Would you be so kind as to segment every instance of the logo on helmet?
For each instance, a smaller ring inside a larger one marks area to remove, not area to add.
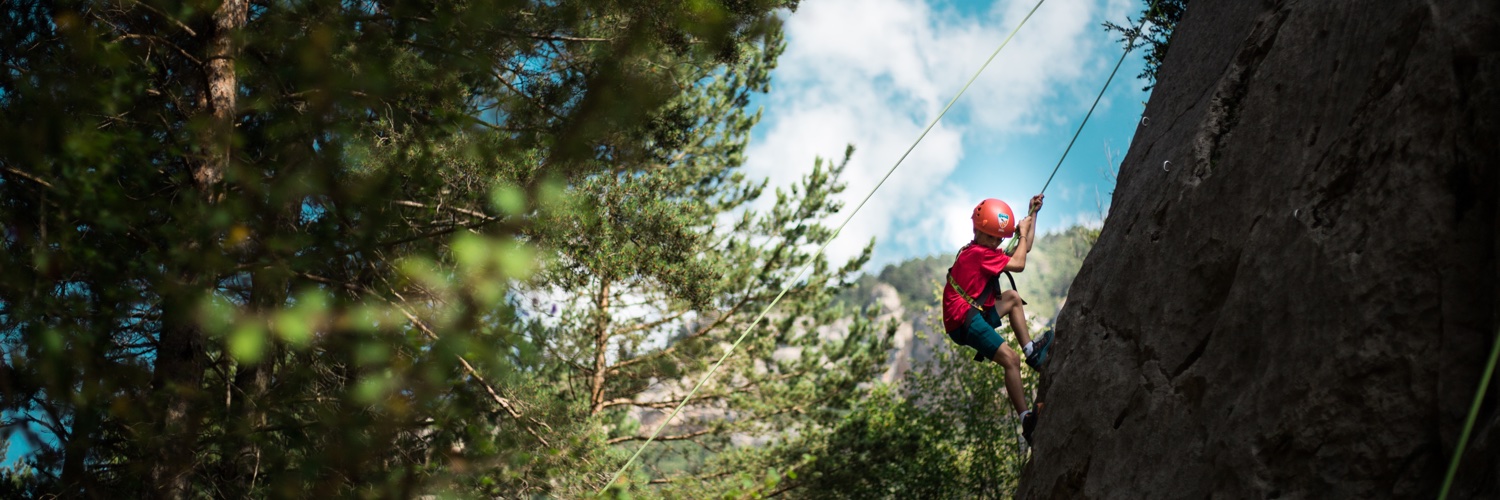
[[[1010,217],[1004,213],[998,213],[997,215],[1000,229],[1007,226]]]

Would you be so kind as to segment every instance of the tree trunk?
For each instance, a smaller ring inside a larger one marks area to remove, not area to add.
[[[606,398],[605,390],[606,372],[608,368],[607,355],[610,319],[608,315],[610,282],[604,279],[601,284],[599,293],[596,299],[596,310],[595,339],[596,349],[591,384],[591,415],[595,415],[602,411]]]
[[[238,80],[234,66],[239,49],[233,36],[246,24],[248,12],[248,0],[224,0],[213,16],[214,27],[208,45],[208,56],[205,60],[205,74],[208,103],[207,112],[212,115],[210,135],[204,142],[205,160],[194,169],[193,176],[198,190],[212,197],[216,187],[222,178],[230,156],[232,140],[233,123],[236,112]]]
[[[231,449],[238,450],[231,460],[225,460],[227,478],[232,478],[241,497],[251,495],[260,475],[259,467],[262,450],[252,437],[257,429],[264,428],[267,424],[265,397],[269,389],[278,355],[279,345],[272,345],[258,363],[239,363],[233,382],[234,404],[227,405],[226,421],[237,423],[237,429]],[[250,303],[256,314],[267,314],[284,305],[287,297],[286,280],[267,270],[252,272],[252,285]],[[272,233],[279,226],[280,218],[276,217],[264,230]]]
[[[153,382],[157,403],[165,405],[165,411],[158,425],[156,462],[152,466],[152,482],[156,490],[165,498],[181,498],[185,496],[196,448],[197,418],[193,401],[200,396],[203,370],[203,351],[201,334],[193,316],[192,287],[178,286],[163,299],[163,323],[157,354]]]
[[[89,452],[93,450],[100,419],[99,411],[91,406],[79,406],[74,409],[74,420],[64,447],[64,459],[60,479],[65,495],[77,495],[90,491],[94,479],[86,465]]]
[[[152,484],[161,497],[182,498],[189,496],[188,489],[195,462],[198,420],[195,402],[201,393],[204,354],[202,333],[192,313],[205,284],[192,263],[179,263],[175,282],[163,295],[163,325],[160,334],[153,384],[159,401],[165,402],[166,410],[160,423],[157,459],[151,466]],[[200,139],[200,154],[192,161],[194,186],[202,200],[211,205],[218,200],[219,186],[230,159],[238,83],[234,65],[238,50],[234,35],[245,25],[248,15],[248,0],[224,0],[212,15],[212,29],[207,32],[204,83],[206,99],[200,112],[209,115],[211,125]],[[190,248],[189,255],[206,251],[216,246],[213,241],[184,241]]]

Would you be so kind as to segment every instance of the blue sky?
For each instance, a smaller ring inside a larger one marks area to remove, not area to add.
[[[765,115],[753,133],[745,171],[770,178],[773,185],[788,185],[811,169],[815,156],[837,157],[848,143],[857,148],[845,177],[849,187],[843,196],[850,208],[865,195],[1034,4],[1034,0],[809,0],[787,17],[788,48],[774,72],[771,92],[759,100]],[[828,251],[835,260],[850,257],[874,236],[878,241],[872,268],[913,257],[953,252],[972,237],[967,215],[982,198],[997,197],[1021,211],[1027,198],[1039,191],[1124,47],[1099,25],[1106,20],[1122,23],[1141,9],[1135,0],[1048,0],[861,212]],[[1112,174],[1136,130],[1148,95],[1137,77],[1143,66],[1140,52],[1131,54],[1047,191],[1047,205],[1039,219],[1040,231],[1056,231],[1078,223],[1098,225],[1107,212],[1113,185]]]

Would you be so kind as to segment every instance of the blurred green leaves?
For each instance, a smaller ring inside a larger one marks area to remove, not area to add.
[[[229,352],[238,362],[253,364],[261,361],[268,346],[268,335],[264,328],[254,322],[245,322],[234,327],[229,336],[228,343]]]
[[[655,203],[634,216],[617,211],[655,189],[708,181],[688,198],[713,200],[737,159],[741,136],[714,145],[713,161],[689,160],[661,169],[658,160],[706,155],[664,138],[709,133],[713,122],[672,119],[686,102],[696,116],[744,117],[731,100],[745,85],[705,78],[725,71],[768,72],[765,54],[779,51],[775,10],[791,2],[640,2],[479,0],[470,2],[236,2],[15,0],[0,8],[0,281],[0,346],[5,349],[3,416],[43,422],[19,428],[43,446],[27,463],[45,474],[9,476],[33,497],[107,491],[138,497],[231,496],[412,496],[427,492],[485,495],[573,494],[592,484],[559,480],[611,460],[570,380],[552,375],[577,356],[557,353],[522,292],[566,287],[588,275],[570,251],[607,224],[619,227],[651,255],[627,270],[632,278],[675,283],[664,303],[705,300],[709,266],[675,260],[704,250],[702,203]],[[632,196],[602,187],[605,179],[643,176]],[[207,92],[214,82],[226,83],[233,100]],[[209,74],[222,57],[234,60],[226,72]]]
[[[899,387],[879,386],[836,424],[808,433],[779,450],[784,461],[801,465],[797,477],[786,475],[791,497],[822,498],[1004,498],[1013,496],[1030,451],[1022,445],[1018,420],[1003,391],[1003,375],[997,363],[974,363],[971,351],[943,340],[932,359],[914,368]],[[1030,400],[1038,381],[1036,372],[1023,367],[1023,384]],[[1012,348],[1018,348],[1008,326],[1000,331]]]
[[[491,205],[505,214],[513,216],[521,214],[526,207],[526,199],[524,191],[516,186],[503,183],[494,187],[491,193]]]
[[[328,321],[330,301],[326,293],[320,289],[310,288],[304,290],[293,298],[291,307],[279,310],[272,316],[271,321],[275,333],[279,339],[296,348],[305,348],[311,344],[315,330],[323,330]]]

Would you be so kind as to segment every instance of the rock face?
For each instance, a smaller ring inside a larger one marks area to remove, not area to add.
[[[1019,494],[1022,498],[1432,498],[1437,494],[1497,330],[1500,169],[1500,2],[1489,0],[1199,1],[1193,3],[1179,27],[1145,116],[1122,166],[1110,214],[1059,315],[1057,350],[1044,375],[1040,396],[1047,403]],[[1456,483],[1454,498],[1500,498],[1500,386],[1493,382]]]

